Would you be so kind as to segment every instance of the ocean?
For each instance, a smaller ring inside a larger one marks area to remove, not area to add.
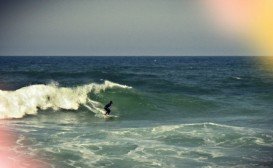
[[[16,155],[38,158],[45,167],[64,168],[94,168],[110,167],[121,168],[141,168],[162,167],[166,168],[197,167],[273,167],[273,76],[272,71],[264,69],[258,57],[129,57],[76,57],[0,57],[0,127],[15,136],[16,142],[11,150],[15,151]],[[111,100],[113,101],[111,114],[115,117],[105,118],[103,106]]]

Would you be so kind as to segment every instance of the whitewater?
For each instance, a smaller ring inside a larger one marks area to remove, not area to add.
[[[112,82],[107,80],[102,84],[93,83],[81,86],[71,88],[65,87],[59,87],[57,83],[53,83],[46,85],[43,84],[27,86],[14,91],[6,91],[0,90],[0,119],[22,118],[26,115],[35,115],[40,110],[45,110],[50,108],[57,112],[59,109],[70,110],[76,110],[82,105],[86,106],[89,110],[95,113],[100,117],[104,112],[102,104],[96,101],[90,99],[88,96],[89,93],[93,93],[97,94],[108,89],[113,88],[117,88],[130,89],[131,87]]]

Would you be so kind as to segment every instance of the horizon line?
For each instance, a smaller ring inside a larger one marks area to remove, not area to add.
[[[0,55],[0,57],[271,57],[273,56],[267,55]]]

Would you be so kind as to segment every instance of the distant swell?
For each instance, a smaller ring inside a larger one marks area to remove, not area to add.
[[[82,105],[86,107],[100,117],[104,111],[103,111],[101,103],[95,101],[88,98],[88,93],[98,93],[107,89],[111,88],[115,88],[130,89],[131,87],[108,81],[106,81],[102,84],[93,83],[86,85],[71,88],[65,87],[60,87],[56,84],[42,85],[33,85],[21,88],[15,91],[4,91],[0,90],[0,119],[22,118],[26,115],[36,115],[39,109],[45,110],[50,108],[54,110],[62,109],[69,110],[76,110]]]

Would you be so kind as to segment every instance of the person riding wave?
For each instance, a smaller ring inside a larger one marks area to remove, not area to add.
[[[111,100],[108,104],[106,104],[104,108],[106,112],[105,115],[109,115],[111,111],[110,108],[113,103]]]

